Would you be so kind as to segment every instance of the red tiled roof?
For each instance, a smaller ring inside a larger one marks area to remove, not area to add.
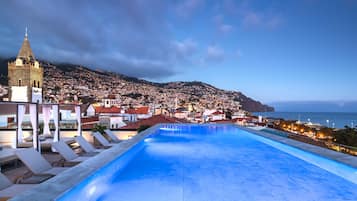
[[[93,116],[95,117],[82,117],[81,120],[82,123],[94,122],[99,121],[99,117],[97,116]]]
[[[97,106],[99,107],[94,107],[96,113],[120,113],[121,111],[121,109],[117,107],[113,106],[109,108],[105,108],[104,106]]]
[[[105,98],[108,99],[116,99],[116,96],[114,95],[109,95]]]
[[[225,113],[218,111],[214,111],[216,112],[212,113],[212,115],[220,115]]]
[[[134,108],[130,108],[127,110],[126,111],[127,114],[148,114],[149,112],[149,108],[148,106],[144,106],[142,107]]]
[[[233,123],[236,121],[232,120],[213,120],[215,121],[211,121],[209,122],[216,123]]]
[[[238,118],[234,118],[234,120],[239,121],[247,120],[251,121],[253,119],[249,117],[240,117]]]
[[[125,126],[120,128],[120,129],[127,130],[136,130],[141,126],[145,125],[147,126],[151,126],[155,125],[159,123],[186,123],[186,121],[181,119],[173,118],[175,117],[170,117],[162,115],[156,115],[146,119],[140,120],[136,122],[130,123],[129,124]]]

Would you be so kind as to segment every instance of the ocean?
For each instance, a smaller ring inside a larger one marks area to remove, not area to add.
[[[270,117],[281,118],[291,120],[299,120],[304,122],[308,122],[309,120],[313,123],[317,123],[326,126],[337,128],[344,128],[345,125],[352,126],[354,127],[357,126],[357,113],[352,113],[332,112],[263,112],[259,113],[252,113],[255,115],[260,115],[264,117]]]

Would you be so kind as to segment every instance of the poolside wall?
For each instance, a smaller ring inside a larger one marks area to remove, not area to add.
[[[0,145],[3,146],[11,147],[16,141],[16,130],[12,129],[8,129],[8,130],[3,129],[5,130],[0,130]],[[124,140],[128,139],[136,135],[138,131],[128,131],[112,130],[112,131],[119,139]],[[64,130],[60,131],[60,137],[73,137],[77,135],[77,130]],[[82,134],[84,138],[88,141],[92,143],[93,142],[93,138],[91,135],[92,131],[90,130],[82,130]],[[27,137],[31,135],[32,131],[33,130],[24,130],[23,133],[24,137]]]

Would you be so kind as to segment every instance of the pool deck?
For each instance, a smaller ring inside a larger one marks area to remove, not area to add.
[[[162,125],[161,123],[142,132],[130,139],[122,142],[81,163],[67,170],[43,183],[42,183],[30,190],[22,193],[17,196],[9,200],[13,201],[25,201],[29,200],[34,201],[41,201],[54,200],[79,183],[107,164],[121,155],[131,148]],[[305,150],[348,165],[357,168],[357,157],[351,156],[323,148],[282,137],[251,129],[239,126],[236,127],[276,141],[304,150]]]

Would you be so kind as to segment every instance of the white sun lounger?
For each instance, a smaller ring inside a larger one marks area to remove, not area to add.
[[[83,136],[77,136],[76,135],[75,140],[80,146],[83,151],[87,153],[98,153],[104,150],[105,149],[97,149],[91,144],[87,141],[85,139]]]
[[[109,142],[103,135],[98,132],[94,132],[93,135],[96,140],[103,146],[106,147],[110,147],[114,145],[116,144],[114,144]]]
[[[103,131],[108,135],[108,136],[111,140],[112,142],[117,143],[121,142],[121,140],[117,138],[117,137],[111,130],[107,129]]]
[[[34,187],[36,185],[34,184],[13,184],[6,176],[1,173],[0,174],[0,198],[10,198],[15,196],[22,192]]]
[[[58,151],[61,156],[68,162],[81,162],[91,157],[85,157],[77,155],[67,144],[62,141],[58,141],[53,143],[52,142],[52,147],[57,151]]]
[[[43,174],[47,174],[56,175],[65,170],[69,168],[61,167],[52,167],[50,163],[38,152],[32,148],[27,148],[25,149],[20,149],[15,151],[15,153],[20,160],[24,163],[31,172],[38,175]]]

